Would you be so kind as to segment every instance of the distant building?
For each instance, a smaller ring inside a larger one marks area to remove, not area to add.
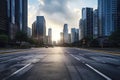
[[[96,38],[98,38],[98,30],[99,26],[98,21],[98,10],[96,10],[98,9],[94,10],[93,15],[93,36],[94,40]]]
[[[27,29],[27,34],[30,39],[32,36],[32,30],[29,26]]]
[[[40,44],[44,44],[44,42],[46,34],[46,22],[44,16],[37,16],[36,25],[37,33],[37,37],[40,43]]]
[[[52,45],[52,29],[50,27],[48,30],[48,44]]]
[[[7,12],[8,14],[7,5],[7,0],[4,0],[0,1],[0,34],[4,34],[8,35],[8,16]]]
[[[79,29],[73,28],[71,30],[71,43],[73,43],[79,41]]]
[[[64,24],[63,35],[63,37],[64,43],[68,43],[68,24]]]
[[[84,30],[83,28],[84,32],[83,30],[84,33],[84,36],[82,37],[93,38],[93,8],[83,8],[82,10],[82,14],[83,26]]]
[[[76,29],[76,41],[79,41],[79,29]]]
[[[63,32],[61,32],[60,35],[60,44],[63,44],[63,40],[64,42],[63,37]]]
[[[36,25],[36,21],[34,21],[32,25],[32,38],[37,40],[37,30]]]
[[[76,40],[76,30],[77,29],[73,28],[71,30],[71,43],[74,43]]]
[[[71,34],[68,34],[68,42],[70,45],[71,41]]]
[[[79,30],[80,34],[79,32],[79,38],[80,40],[83,39],[84,35],[84,30],[83,26],[84,28],[83,21],[84,20],[80,19],[79,24]]]

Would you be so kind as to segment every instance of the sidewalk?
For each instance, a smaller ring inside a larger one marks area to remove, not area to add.
[[[120,55],[120,49],[118,48],[83,48],[81,49],[85,49],[89,50],[102,52],[109,53],[116,54]]]
[[[9,53],[16,52],[18,52],[26,50],[28,49],[0,49],[0,54]]]

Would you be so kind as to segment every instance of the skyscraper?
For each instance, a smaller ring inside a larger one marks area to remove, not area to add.
[[[9,34],[11,39],[14,39],[15,36],[17,31],[22,31],[26,33],[27,33],[27,7],[28,9],[27,5],[28,7],[27,0],[7,0],[7,1],[8,8],[7,6],[8,10],[9,26]]]
[[[71,43],[73,43],[79,41],[79,29],[73,28],[71,30]]]
[[[74,43],[76,40],[76,30],[77,29],[73,28],[71,30],[71,43]]]
[[[76,41],[79,41],[79,29],[76,29]]]
[[[68,24],[64,24],[63,35],[64,43],[68,43]]]
[[[37,32],[36,25],[36,21],[34,21],[32,25],[32,37],[33,39],[37,39]]]
[[[48,44],[50,44],[51,46],[52,42],[52,29],[50,27],[48,30]]]
[[[60,35],[60,44],[63,44],[63,32],[61,32]]]
[[[7,0],[2,0],[4,1],[0,1],[0,34],[7,34],[8,36],[8,17],[7,12],[8,14],[7,7]]]
[[[120,10],[119,3],[120,5],[120,0],[98,0],[98,8],[99,12],[98,10],[99,14],[99,36],[103,36],[102,37],[106,36],[110,36],[112,32],[113,32],[118,29],[120,29]]]
[[[83,22],[83,21],[84,20],[80,19],[79,24],[79,33],[80,31],[79,38],[80,40],[83,39],[84,35],[84,30],[83,25],[84,27]]]
[[[97,38],[98,36],[98,26],[99,28],[98,19],[98,10],[96,10],[98,9],[94,10],[93,15],[93,38]]]
[[[15,13],[16,9],[15,11],[16,6],[15,8],[16,3],[15,0],[7,0],[8,6],[8,12],[9,26],[9,36],[11,40],[15,39],[16,32],[18,31],[18,27],[15,21],[16,19],[16,15],[15,17],[16,11]]]
[[[32,30],[29,26],[27,29],[27,35],[30,39],[32,36]]]
[[[28,14],[28,6],[27,8],[28,4],[28,0],[15,0],[15,23],[17,24],[18,28],[18,30],[20,30],[26,33],[27,33],[27,24],[28,26],[27,21],[28,16],[27,18]]]
[[[36,25],[37,32],[37,36],[39,40],[40,43],[43,44],[44,44],[44,42],[46,34],[46,22],[44,16],[37,16]]]
[[[83,26],[84,30],[83,28],[84,32],[83,30],[84,33],[84,36],[82,37],[92,38],[93,36],[93,8],[83,8],[82,10],[82,14]]]

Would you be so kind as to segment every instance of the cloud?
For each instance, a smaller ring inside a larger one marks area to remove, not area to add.
[[[78,12],[77,12],[72,8],[71,8],[69,4],[71,0],[38,0],[39,2],[39,8],[37,12],[37,15],[44,15],[45,16],[47,21],[51,23],[49,24],[60,25],[59,27],[63,27],[64,22],[65,23],[68,23],[69,25],[73,27],[73,26],[77,26],[73,23],[77,23],[75,22],[76,20],[77,15],[78,17]]]

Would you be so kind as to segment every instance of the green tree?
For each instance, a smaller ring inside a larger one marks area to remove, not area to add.
[[[8,42],[8,36],[3,34],[4,35],[0,35],[0,42],[1,46],[5,46]]]
[[[17,32],[15,37],[16,41],[20,42],[21,45],[22,42],[26,42],[28,39],[27,34],[21,31],[20,31],[18,32]]]
[[[112,41],[120,44],[120,30],[118,30],[114,32],[110,35],[109,40],[111,40]]]

